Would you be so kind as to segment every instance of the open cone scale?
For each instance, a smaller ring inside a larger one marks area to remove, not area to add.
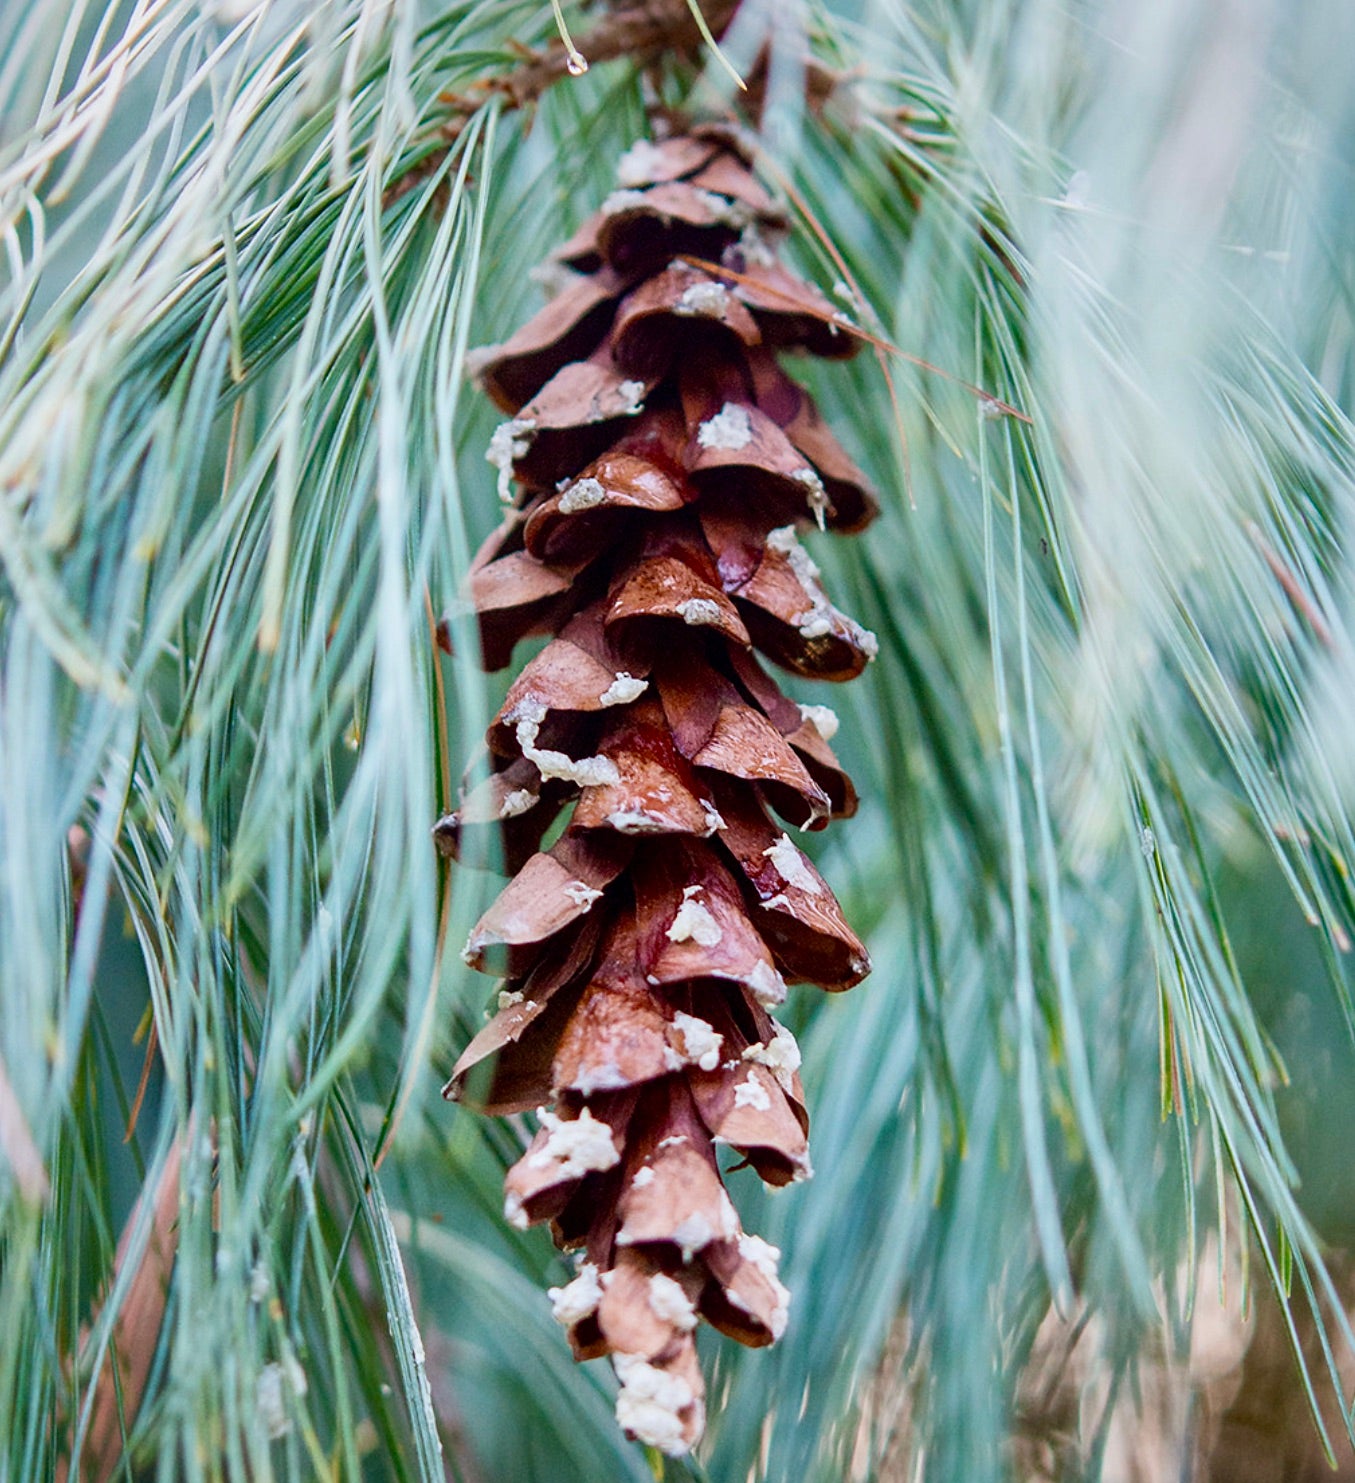
[[[793,981],[846,990],[868,973],[868,958],[825,882],[785,829],[816,829],[855,810],[856,795],[828,745],[837,722],[826,707],[793,704],[755,655],[808,679],[849,680],[874,656],[874,638],[833,606],[796,531],[813,525],[855,532],[876,510],[868,483],[776,357],[783,350],[846,358],[859,343],[829,299],[781,266],[771,246],[787,226],[734,133],[714,126],[631,149],[620,163],[620,187],[555,255],[565,286],[508,342],[476,354],[477,380],[508,416],[488,449],[508,513],[476,558],[470,580],[488,667],[503,668],[524,636],[554,636],[516,678],[487,735],[492,771],[434,831],[442,848],[456,854],[468,830],[499,829],[511,881],[470,934],[466,962],[504,977],[498,1011],[457,1062],[447,1093],[494,1115],[541,1108],[541,1129],[506,1178],[506,1218],[522,1227],[548,1220],[557,1244],[581,1255],[577,1277],[550,1295],[578,1359],[610,1354],[621,1382],[617,1418],[633,1437],[677,1455],[702,1436],[705,1395],[693,1340],[698,1318],[749,1346],[775,1342],[788,1319],[775,1248],[743,1230],[720,1176],[715,1145],[729,1144],[772,1186],[810,1174],[798,1047],[770,1015]],[[568,825],[545,851],[541,842],[568,805]]]

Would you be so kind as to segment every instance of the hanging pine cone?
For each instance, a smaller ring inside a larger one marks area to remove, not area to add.
[[[509,415],[490,445],[508,515],[476,557],[470,582],[489,668],[503,667],[524,635],[555,635],[515,680],[487,735],[492,772],[435,831],[452,854],[468,830],[499,829],[511,881],[470,934],[465,961],[505,977],[496,1015],[461,1056],[446,1092],[495,1115],[542,1107],[540,1131],[506,1178],[506,1218],[521,1228],[548,1220],[558,1246],[583,1253],[577,1277],[550,1295],[579,1360],[610,1354],[622,1383],[616,1415],[630,1435],[677,1455],[703,1432],[703,1387],[692,1334],[699,1316],[746,1345],[773,1343],[786,1327],[788,1294],[777,1278],[777,1250],[742,1228],[721,1179],[714,1145],[728,1143],[771,1185],[810,1174],[797,1045],[771,1017],[790,980],[846,990],[868,973],[868,957],[819,873],[768,811],[801,830],[853,813],[857,798],[828,744],[837,722],[827,707],[794,705],[756,660],[754,649],[806,679],[849,680],[873,657],[875,639],[832,606],[795,531],[810,522],[854,532],[875,513],[866,481],[774,354],[783,348],[843,359],[858,347],[832,303],[777,262],[769,244],[787,225],[731,131],[713,127],[631,149],[620,164],[621,187],[556,255],[570,283],[507,343],[478,354],[478,381]],[[545,833],[567,804],[574,810],[555,844],[539,850]]]

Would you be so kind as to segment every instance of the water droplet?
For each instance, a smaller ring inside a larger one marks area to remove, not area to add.
[[[586,58],[575,49],[569,53],[566,60],[567,70],[571,76],[580,76],[588,72],[589,64]]]

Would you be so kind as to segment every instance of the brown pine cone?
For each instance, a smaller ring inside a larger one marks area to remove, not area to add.
[[[778,263],[769,244],[787,225],[731,131],[710,127],[627,152],[618,189],[555,257],[570,281],[516,336],[476,357],[479,383],[509,415],[488,451],[510,512],[476,557],[470,581],[489,667],[504,667],[521,637],[548,632],[555,637],[519,674],[487,735],[492,772],[435,831],[449,854],[469,829],[500,828],[511,881],[471,933],[465,961],[506,977],[495,1016],[459,1059],[446,1093],[496,1115],[541,1107],[541,1130],[506,1178],[506,1218],[521,1227],[549,1220],[557,1245],[583,1254],[577,1277],[550,1295],[579,1360],[610,1353],[622,1384],[616,1415],[629,1434],[674,1455],[689,1450],[704,1430],[703,1386],[692,1336],[699,1316],[746,1345],[773,1343],[786,1327],[788,1294],[776,1275],[777,1250],[743,1230],[721,1179],[714,1145],[728,1143],[773,1186],[810,1174],[796,1041],[770,1017],[791,980],[846,990],[868,973],[868,957],[819,873],[768,811],[803,830],[854,812],[857,797],[827,743],[837,723],[827,707],[794,705],[757,661],[755,649],[807,679],[851,679],[874,655],[874,638],[831,606],[796,526],[864,527],[876,508],[865,480],[774,354],[782,348],[846,358],[859,345],[829,301]],[[542,839],[566,805],[573,809],[563,833],[543,852]]]

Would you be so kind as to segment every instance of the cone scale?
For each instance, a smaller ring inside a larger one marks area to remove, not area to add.
[[[776,260],[774,244],[787,225],[732,131],[713,127],[633,147],[621,161],[618,189],[555,256],[568,284],[509,341],[476,354],[476,380],[508,416],[488,449],[508,513],[474,560],[470,583],[488,668],[505,667],[522,637],[552,636],[517,676],[487,734],[491,771],[434,830],[441,848],[455,856],[472,831],[498,830],[510,882],[472,931],[463,956],[472,967],[502,976],[497,1012],[457,1062],[446,1094],[493,1115],[541,1108],[541,1128],[505,1180],[505,1217],[520,1228],[548,1221],[557,1245],[579,1254],[578,1276],[550,1296],[578,1359],[611,1355],[621,1383],[616,1415],[628,1434],[673,1455],[688,1451],[704,1431],[704,1390],[693,1335],[700,1319],[748,1346],[774,1343],[785,1329],[789,1298],[776,1273],[777,1250],[743,1229],[722,1180],[715,1147],[726,1143],[771,1186],[809,1176],[808,1127],[794,1039],[771,1015],[793,982],[847,990],[868,973],[868,955],[794,835],[855,811],[856,794],[828,744],[837,723],[828,709],[789,701],[758,656],[804,679],[849,680],[874,656],[874,638],[833,606],[798,535],[811,526],[858,531],[876,511],[868,484],[777,356],[790,351],[844,359],[858,347],[840,311]]]

